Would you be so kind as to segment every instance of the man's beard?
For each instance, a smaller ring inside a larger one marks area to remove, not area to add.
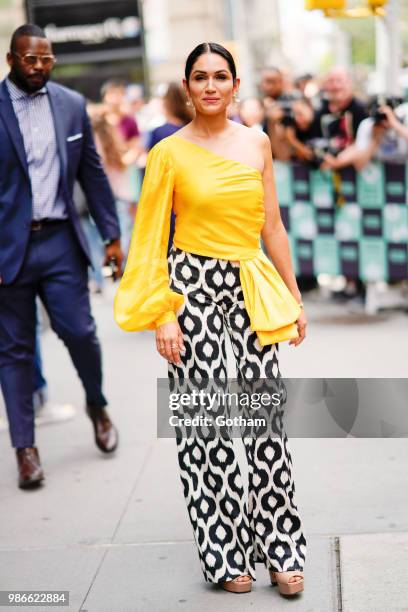
[[[51,75],[35,75],[39,79],[32,80],[29,78],[20,74],[17,70],[12,70],[11,73],[12,80],[14,81],[19,88],[28,93],[35,93],[41,89],[48,81]]]

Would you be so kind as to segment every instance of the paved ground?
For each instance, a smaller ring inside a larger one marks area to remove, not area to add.
[[[239,596],[227,593],[203,581],[177,471],[174,440],[156,440],[155,426],[156,376],[166,377],[166,365],[154,351],[153,336],[149,333],[135,335],[122,333],[112,322],[112,287],[108,294],[93,301],[104,350],[106,388],[121,435],[121,446],[115,458],[102,456],[93,445],[90,424],[82,411],[82,392],[64,349],[51,332],[44,334],[43,350],[53,400],[74,403],[78,408],[76,419],[63,424],[38,427],[37,440],[46,474],[46,487],[28,493],[17,489],[15,460],[6,432],[0,433],[1,463],[0,542],[0,590],[70,590],[70,610],[94,612],[201,612],[207,609],[310,612],[399,612],[408,609],[408,488],[406,484],[408,453],[406,439],[290,439],[298,505],[303,518],[308,545],[304,593],[296,599],[285,600],[268,584],[266,572],[260,565],[253,593]],[[316,295],[306,300],[310,323],[308,341],[297,349],[285,346],[281,352],[281,374],[296,377],[407,377],[408,356],[408,315],[392,310],[370,319],[361,314],[349,314],[343,306],[322,303]],[[26,608],[35,610],[67,608]]]

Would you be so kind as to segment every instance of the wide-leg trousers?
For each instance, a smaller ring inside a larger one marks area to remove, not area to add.
[[[176,436],[177,452],[182,486],[205,581],[217,583],[248,573],[256,581],[255,562],[262,562],[268,568],[278,571],[303,570],[306,556],[306,540],[295,497],[292,463],[287,437],[283,429],[281,435],[265,437],[242,436],[248,463],[248,499],[246,499],[243,483],[232,440],[219,435],[210,440],[199,436]],[[169,381],[180,379],[227,379],[227,360],[225,333],[229,334],[236,362],[238,377],[242,379],[279,379],[278,345],[260,346],[256,333],[251,330],[241,287],[238,262],[210,258],[185,252],[173,246],[169,255],[170,288],[184,295],[185,301],[177,314],[186,350],[181,357],[182,365],[168,364]]]

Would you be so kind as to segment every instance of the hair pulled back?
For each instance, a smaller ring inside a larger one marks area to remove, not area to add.
[[[187,58],[185,68],[185,77],[187,82],[188,82],[194,65],[198,58],[205,53],[215,53],[224,58],[227,62],[232,75],[234,83],[236,79],[236,66],[232,54],[224,47],[218,43],[210,42],[206,42],[198,45],[193,49]]]

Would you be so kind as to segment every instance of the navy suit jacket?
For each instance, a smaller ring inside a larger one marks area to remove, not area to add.
[[[95,146],[90,122],[86,110],[86,101],[82,95],[50,81],[47,86],[54,121],[61,171],[60,178],[61,192],[65,203],[68,216],[78,243],[89,263],[91,259],[88,244],[82,229],[79,217],[73,201],[73,190],[76,179],[80,183],[86,197],[89,210],[103,239],[108,240],[121,237],[114,198]],[[29,239],[32,214],[32,201],[31,186],[23,140],[5,81],[0,83],[0,283],[9,284],[14,281],[22,265]]]

